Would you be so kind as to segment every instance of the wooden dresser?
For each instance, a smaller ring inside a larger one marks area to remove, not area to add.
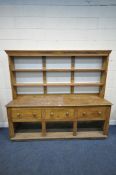
[[[104,99],[106,80],[108,64],[109,55],[111,51],[109,50],[93,50],[79,51],[75,50],[47,51],[25,51],[7,50],[6,53],[8,54],[13,100],[7,104],[7,110],[9,126],[9,132],[11,140],[36,139],[45,139],[68,138],[106,138],[108,134],[109,121],[111,108],[111,103]],[[34,131],[31,124],[34,126],[38,125]],[[47,126],[51,124],[51,129]],[[56,126],[58,122],[58,126]],[[66,126],[70,125],[70,127]]]

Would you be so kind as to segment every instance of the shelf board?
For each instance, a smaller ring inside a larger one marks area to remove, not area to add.
[[[69,69],[14,69],[11,71],[16,72],[69,72],[73,70]]]
[[[106,70],[102,69],[12,69],[13,72],[73,72],[71,71],[80,72],[101,72]]]
[[[42,71],[51,72],[70,72],[72,70],[70,69],[47,69]]]
[[[71,83],[46,83],[48,84],[44,84],[44,86],[71,86]]]
[[[103,135],[103,132],[101,131],[84,131],[82,132],[77,132],[77,135],[75,136],[74,137],[72,132],[49,132],[45,135],[47,136],[42,136],[42,133],[37,132],[33,133],[35,132],[25,133],[16,133],[14,137],[10,139],[13,140],[29,140],[33,139],[31,140],[36,139],[97,139],[95,138],[103,139],[107,138],[107,135]]]
[[[74,83],[75,86],[94,86],[92,87],[97,86],[103,86],[103,83]]]
[[[13,72],[41,72],[43,70],[41,69],[12,69]]]
[[[41,83],[17,83],[15,84],[14,85],[14,86],[19,87],[31,87],[46,86],[103,86],[103,83],[49,83],[45,84]]]
[[[14,85],[14,86],[21,87],[31,87],[29,86],[33,87],[38,86],[36,87],[41,86],[71,86],[71,83],[51,83],[45,84],[41,83],[43,84],[39,83],[17,83],[15,84]]]
[[[106,70],[104,69],[74,69],[74,71],[79,72],[101,72]]]
[[[43,86],[43,83],[15,83],[14,86],[19,87],[34,87]]]

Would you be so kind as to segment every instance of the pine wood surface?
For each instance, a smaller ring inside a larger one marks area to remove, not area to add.
[[[72,132],[57,132],[47,133],[45,137],[43,137],[42,133],[35,133],[29,132],[31,133],[26,133],[20,132],[22,133],[16,133],[14,137],[10,139],[13,140],[18,140],[16,141],[20,140],[18,141],[23,140],[31,140],[35,139],[33,140],[38,139],[42,140],[53,139],[97,139],[95,138],[99,139],[103,139],[107,138],[107,135],[102,135],[104,134],[100,131],[96,131],[90,132],[92,131],[88,131],[84,132],[77,132],[79,133],[75,136],[72,135]]]
[[[49,94],[45,95],[28,95],[20,96],[16,99],[10,102],[7,106],[8,107],[37,107],[56,106],[60,106],[58,107],[65,106],[99,106],[110,105],[112,104],[108,101],[98,96],[92,95],[74,95],[76,94],[68,95],[54,95]]]
[[[44,69],[13,69],[10,71],[17,72],[101,72],[106,70],[102,68],[103,69],[79,69],[81,68],[76,69],[72,68],[73,69],[48,69],[42,68]]]
[[[97,56],[106,56],[111,53],[111,50],[40,50],[38,51],[34,50],[36,51],[32,50],[6,50],[6,53],[10,56],[27,56],[25,57],[32,56],[87,56],[85,57],[90,56],[90,57]]]
[[[102,97],[104,97],[106,83],[107,71],[108,66],[108,62],[109,54],[112,52],[109,50],[79,50],[81,51],[73,50],[51,50],[45,51],[47,50],[33,51],[28,51],[24,50],[20,51],[16,50],[7,50],[6,53],[8,54],[9,58],[9,64],[11,79],[11,85],[12,89],[13,99],[16,99],[18,96],[17,88],[20,87],[43,87],[44,91],[44,95],[48,93],[47,89],[51,86],[52,87],[70,87],[70,94],[74,94],[74,87],[78,86],[87,87],[98,87],[99,89],[99,95]],[[41,58],[42,60],[42,68],[40,69],[16,69],[15,67],[14,58],[17,59],[21,57],[22,55],[23,57],[24,58],[28,58],[32,59],[36,57],[39,59]],[[43,78],[43,83],[38,83],[40,82],[34,83],[17,83],[16,78],[16,71],[17,73],[20,72],[43,72],[43,73],[42,80]],[[48,57],[49,56],[54,59],[53,60],[53,62],[57,56],[58,59],[62,59],[63,56],[67,57],[67,59],[71,58],[71,68],[69,69],[46,69],[46,60]],[[75,59],[79,60],[78,59],[78,57],[83,59],[90,58],[92,59],[97,58],[102,58],[102,67],[98,69],[98,68],[94,69],[90,68],[86,69],[88,68],[79,69],[75,68]],[[75,72],[84,72],[86,77],[86,72],[99,72],[101,73],[100,82],[75,82]],[[70,78],[70,82],[60,83],[62,82],[54,83],[49,83],[47,80],[47,72],[70,72],[71,76]]]
[[[18,87],[34,87],[45,86],[43,87],[50,86],[65,86],[63,87],[68,86],[102,86],[105,84],[101,83],[48,83],[44,82],[46,83],[14,83],[13,86]],[[46,94],[45,91],[44,93]]]
[[[11,85],[13,97],[12,101],[6,105],[7,109],[8,118],[9,126],[9,133],[11,140],[42,139],[68,138],[106,138],[108,134],[109,122],[111,107],[112,104],[108,101],[104,99],[105,90],[107,73],[108,67],[109,54],[111,53],[111,50],[43,50],[37,51],[32,50],[5,50],[9,58],[9,65],[11,81]],[[15,74],[19,72],[43,72],[43,83],[17,83]],[[19,69],[15,68],[14,58],[17,59],[21,57],[34,59],[35,57],[42,59],[42,69],[29,69],[31,68],[23,69],[25,68]],[[19,133],[15,132],[15,124],[19,124],[21,122],[40,122],[42,126],[41,128],[41,132],[31,133]],[[47,57],[51,57],[54,62],[55,58],[62,59],[63,56],[71,59],[71,69],[47,69],[46,62]],[[75,68],[75,57],[78,61],[78,57],[83,59],[84,58],[92,58],[90,59],[98,58],[102,58],[102,68],[81,68],[79,69]],[[53,121],[68,122],[72,122],[72,132],[53,132],[51,133],[47,132],[47,122],[51,122]],[[103,125],[102,131],[94,131],[78,132],[78,121],[100,121],[104,122]],[[47,83],[47,72],[70,72],[70,83]],[[99,72],[101,76],[99,82],[84,82],[80,83],[75,82],[75,72],[83,72],[86,76],[86,72]],[[18,95],[18,87],[43,87],[44,94],[29,95]],[[70,94],[47,94],[48,86],[63,87],[70,87]],[[80,87],[99,87],[99,93],[74,94],[74,86]]]

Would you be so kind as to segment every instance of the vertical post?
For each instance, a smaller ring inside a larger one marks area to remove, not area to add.
[[[42,136],[46,136],[46,126],[45,115],[45,111],[42,111]]]
[[[100,82],[104,84],[100,87],[99,93],[99,96],[103,98],[105,94],[105,88],[106,84],[107,72],[108,67],[109,55],[108,56],[102,57],[102,67],[103,71],[101,73],[101,77]]]
[[[7,114],[8,118],[9,130],[9,134],[10,138],[13,138],[15,134],[14,133],[14,126],[12,121],[11,110],[10,108],[7,108]]]
[[[73,136],[76,136],[77,134],[77,111],[74,111],[74,115],[73,128]]]
[[[16,99],[17,95],[17,88],[13,85],[16,84],[16,75],[14,71],[13,73],[14,67],[15,69],[14,64],[14,58],[9,56],[8,59],[9,59],[9,63],[10,75],[11,83],[12,93],[13,99]]]
[[[108,107],[107,108],[107,109],[105,113],[105,119],[103,127],[103,133],[104,135],[108,135],[109,123],[110,114],[111,110],[111,106],[110,106]]]
[[[42,56],[42,60],[43,72],[43,78],[44,90],[44,94],[47,94],[47,91],[46,80],[47,82],[46,77],[46,57],[44,56]]]
[[[72,56],[71,59],[71,94],[75,93],[74,92],[74,75],[75,61],[75,56]]]
[[[77,121],[73,121],[73,136],[76,136],[77,134]]]

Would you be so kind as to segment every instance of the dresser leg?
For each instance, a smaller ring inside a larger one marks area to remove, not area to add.
[[[103,129],[103,133],[104,135],[108,135],[109,125],[109,120],[107,118],[104,122]]]
[[[76,136],[77,134],[77,121],[73,121],[73,136]]]
[[[107,111],[106,116],[107,114],[105,121],[104,122],[103,129],[103,133],[104,135],[108,135],[109,125],[109,120],[111,109],[111,107],[107,108],[107,109],[106,113]]]
[[[11,113],[10,109],[7,109],[8,120],[9,128],[9,134],[10,138],[13,138],[15,136],[14,129],[14,125],[12,121]]]
[[[10,138],[13,138],[15,136],[14,129],[14,124],[11,122],[9,122],[9,132]]]
[[[44,121],[42,121],[42,136],[46,136],[46,122]]]

